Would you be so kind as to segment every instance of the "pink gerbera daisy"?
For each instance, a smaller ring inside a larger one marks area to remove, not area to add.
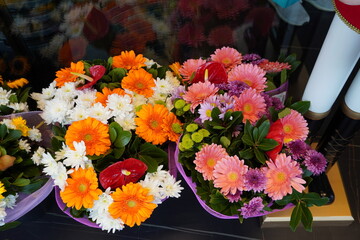
[[[226,69],[229,70],[241,63],[242,59],[242,54],[237,51],[236,49],[228,47],[223,47],[220,49],[216,49],[216,51],[211,56],[212,61],[218,62],[223,64]]]
[[[304,141],[307,137],[309,130],[307,126],[307,123],[303,116],[298,112],[294,110],[291,110],[290,114],[289,114],[282,118],[280,120],[283,125],[284,137],[284,142],[286,143],[297,140],[302,140]]]
[[[234,108],[235,111],[242,111],[243,115],[243,121],[245,124],[247,119],[248,120],[252,123],[258,120],[260,115],[260,114],[265,112],[266,106],[264,98],[262,97],[260,93],[257,93],[255,89],[250,88],[245,90],[241,93],[239,97],[234,97],[235,101]]]
[[[203,147],[200,151],[196,153],[196,158],[195,156],[194,164],[196,165],[195,169],[199,172],[203,174],[203,178],[206,180],[212,180],[214,179],[213,174],[213,169],[217,162],[228,155],[226,151],[222,146],[215,144],[210,144],[212,145],[207,145]]]
[[[244,164],[244,160],[240,160],[236,155],[234,156],[228,156],[218,161],[214,168],[213,174],[214,176],[214,187],[221,188],[220,192],[225,195],[228,195],[229,193],[234,194],[238,191],[246,190],[245,187],[245,175],[248,170],[248,166]]]
[[[179,72],[182,76],[183,77],[183,81],[189,81],[191,77],[194,73],[195,76],[196,71],[201,65],[206,63],[206,60],[200,59],[190,59],[184,62],[179,70]]]
[[[228,81],[240,81],[245,83],[252,88],[257,90],[257,92],[263,92],[266,87],[266,77],[265,79],[266,72],[262,69],[256,65],[250,64],[242,64],[237,66],[229,72],[228,79]]]
[[[301,184],[305,184],[307,182],[301,178],[302,171],[299,165],[296,161],[292,160],[290,156],[286,156],[286,154],[282,153],[277,156],[275,161],[270,160],[266,162],[268,167],[266,174],[267,181],[265,191],[268,195],[270,197],[274,200],[279,200],[288,194],[292,194],[292,186],[297,192],[301,192],[306,188]]]
[[[218,90],[218,88],[213,84],[208,81],[204,81],[206,82],[200,82],[193,84],[189,87],[187,92],[183,95],[183,99],[190,103],[191,103],[191,111],[194,112],[194,110],[198,105],[202,103],[208,98],[216,94]]]

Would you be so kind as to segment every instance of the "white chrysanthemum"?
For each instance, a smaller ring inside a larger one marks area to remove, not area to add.
[[[68,175],[69,173],[65,167],[61,162],[57,162],[56,167],[56,174],[51,175],[51,177],[54,181],[54,184],[58,186],[61,190],[65,190],[64,189],[67,184],[66,179],[67,181]]]
[[[109,206],[113,203],[113,199],[106,191],[99,196],[99,199],[94,201],[94,204],[92,208],[88,209],[89,213],[89,217],[98,224],[102,229],[103,230],[107,230],[108,232],[112,231],[113,233],[117,230],[122,230],[124,227],[124,223],[120,218],[116,219],[115,219],[110,215],[108,210]]]
[[[135,111],[134,110],[134,106],[131,104],[132,100],[130,96],[128,95],[123,95],[123,96],[116,94],[112,94],[108,96],[107,101],[107,107],[113,111],[113,116],[118,116],[121,118],[123,118],[131,112]]]
[[[19,195],[18,194],[17,192],[15,195],[9,194],[11,195],[6,196],[3,200],[5,204],[5,207],[8,208],[13,209],[16,205],[16,201]]]
[[[4,207],[0,207],[0,226],[3,226],[5,224],[4,220],[7,215],[7,214]],[[3,200],[0,200],[0,204],[2,201]]]
[[[148,102],[154,105],[157,104],[164,104],[166,100],[168,95],[167,94],[157,93],[159,92],[154,92],[154,93],[149,99],[148,97]]]
[[[157,85],[153,88],[154,90],[154,91],[160,94],[163,94],[168,95],[173,91],[174,87],[170,82],[165,79],[163,79],[157,78],[155,81],[155,85]]]
[[[15,129],[16,128],[14,124],[13,124],[11,119],[3,119],[0,123],[6,125],[7,128],[11,129]]]
[[[28,153],[32,151],[31,150],[30,144],[29,144],[27,139],[20,139],[18,143],[19,145],[19,149],[24,150]]]
[[[45,108],[44,106],[44,111],[40,114],[47,124],[55,123],[57,122],[63,124],[67,122],[67,112],[71,109],[73,108],[73,104],[69,101],[62,99],[54,98],[46,103]]]
[[[54,97],[56,93],[57,90],[56,85],[56,81],[52,81],[54,82],[51,82],[47,88],[43,88],[42,91],[42,98],[45,99],[50,99]]]
[[[153,60],[151,59],[149,59],[145,57],[145,59],[146,59],[144,63],[148,69],[155,64],[156,64],[157,67],[161,67],[161,65],[160,65]]]
[[[94,103],[96,99],[96,92],[98,91],[91,89],[85,89],[87,90],[78,91],[80,90],[75,91],[77,92],[77,98],[75,101],[76,105],[81,107],[86,108],[91,107]]]
[[[135,114],[132,112],[128,113],[125,117],[122,117],[118,116],[114,118],[114,121],[118,123],[123,129],[123,130],[127,131],[134,130],[136,128],[135,119]]]
[[[28,135],[29,139],[33,141],[39,142],[42,141],[42,135],[39,129],[38,129],[34,127],[30,129],[29,128]]]
[[[0,105],[7,105],[9,102],[9,98],[12,94],[11,92],[6,90],[1,87],[0,88]]]
[[[27,103],[11,103],[7,106],[13,109],[17,112],[25,112],[29,111],[29,108]]]
[[[95,103],[90,109],[89,107],[90,116],[100,121],[105,124],[107,124],[108,119],[112,117],[112,114],[108,107],[104,107],[101,103]]]
[[[85,119],[90,115],[88,108],[89,107],[79,106],[79,105],[69,111],[67,114],[69,117],[70,121],[77,121]]]
[[[84,168],[85,168],[85,163],[89,161],[88,157],[86,155],[86,149],[85,142],[83,141],[79,142],[75,142],[74,140],[73,145],[75,149],[76,150],[67,149],[67,150],[64,155],[65,156],[65,160],[63,162],[64,165],[73,168],[78,169],[79,167]]]
[[[139,94],[135,94],[134,92],[132,99],[132,104],[133,104],[135,109],[136,109],[140,106],[147,103],[148,100],[147,99],[145,96]]]
[[[153,195],[154,197],[153,203],[157,204],[161,204],[162,203],[162,199],[164,198],[162,193],[163,191],[162,192],[160,185],[162,184],[158,181],[154,180],[155,181],[150,181],[148,177],[147,179],[145,176],[145,179],[140,181],[139,183],[140,183],[142,187],[147,188],[150,190],[149,193],[149,195]]]
[[[175,178],[169,174],[169,177],[165,178],[163,184],[162,182],[162,186],[164,193],[164,195],[167,197],[173,197],[177,198],[180,197],[180,193],[184,188],[180,186],[180,184],[181,180],[180,180],[176,182]]]
[[[75,94],[77,93],[76,88],[76,84],[78,83],[72,82],[66,82],[60,89],[59,87],[55,93],[55,97],[58,98],[60,98],[68,101],[72,101],[77,95]]]
[[[57,161],[61,160],[65,158],[65,154],[68,150],[69,148],[63,141],[62,146],[63,147],[59,150],[55,152],[55,161]]]
[[[45,149],[41,147],[37,147],[39,148],[36,150],[32,156],[33,163],[37,165],[38,167],[42,161],[42,157],[43,159],[42,155],[45,153]]]

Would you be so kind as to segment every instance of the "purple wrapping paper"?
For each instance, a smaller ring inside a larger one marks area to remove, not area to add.
[[[191,178],[187,176],[182,166],[178,161],[179,148],[177,147],[175,151],[175,155],[174,157],[176,166],[179,172],[193,192],[196,198],[202,207],[204,209],[209,213],[214,216],[221,219],[237,219],[240,217],[237,215],[230,216],[222,214],[214,210],[207,205],[197,194],[196,187],[196,183],[193,182]],[[282,209],[276,209],[271,212],[264,211],[262,214],[256,215],[252,217],[257,217],[266,215],[273,212],[282,211],[289,208],[293,206],[292,204],[288,204]]]
[[[70,208],[68,208],[64,211],[66,207],[65,203],[62,200],[60,196],[60,190],[56,185],[55,188],[55,196],[58,207],[67,215],[69,216],[78,222],[90,227],[96,228],[100,228],[99,225],[91,221],[86,217],[80,218],[76,218],[72,216],[70,212]],[[177,149],[176,144],[172,143],[170,143],[168,147],[168,166],[170,174],[176,178],[177,176],[177,168],[175,162],[175,157],[174,153]],[[163,199],[164,202],[167,199]]]

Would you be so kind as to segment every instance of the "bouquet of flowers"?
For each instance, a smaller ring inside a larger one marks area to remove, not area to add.
[[[39,108],[43,110],[42,116],[46,123],[54,123],[53,131],[52,148],[42,155],[40,162],[44,165],[44,172],[53,178],[58,189],[57,198],[61,200],[75,219],[83,218],[88,219],[97,226],[108,231],[122,230],[125,224],[130,227],[139,225],[149,217],[157,206],[165,199],[171,197],[179,197],[182,188],[171,171],[175,169],[174,163],[170,161],[173,155],[166,152],[178,139],[182,130],[182,124],[171,110],[173,106],[170,98],[172,90],[179,85],[179,81],[170,71],[151,60],[144,58],[142,54],[137,55],[132,51],[124,51],[119,55],[111,57],[107,60],[79,61],[56,72],[56,79],[40,93],[31,94],[37,100]]]
[[[41,119],[38,115],[38,112],[25,112],[27,113],[16,114],[9,116],[2,116],[0,124],[0,226],[18,219],[42,201],[52,191],[52,182],[42,174],[42,167],[35,164],[36,159],[46,150],[42,147],[46,145],[46,141],[42,141],[42,133],[45,133],[46,127],[44,124],[41,129]],[[29,196],[36,191],[36,198]]]
[[[309,102],[299,102],[293,103],[289,100],[283,104],[278,98],[270,96],[264,92],[267,85],[266,72],[257,64],[249,63],[247,58],[232,48],[217,49],[209,60],[195,59],[188,60],[182,65],[171,65],[172,69],[183,80],[183,85],[179,87],[173,97],[175,112],[184,123],[184,131],[178,145],[178,168],[204,208],[215,216],[222,218],[238,218],[242,221],[245,218],[260,216],[295,205],[291,218],[290,225],[293,230],[302,222],[306,230],[311,230],[312,216],[308,207],[315,205],[320,206],[326,204],[328,199],[322,198],[316,193],[303,191],[311,180],[311,175],[321,174],[325,169],[327,162],[323,155],[312,149],[305,141],[308,134],[307,122],[302,115],[310,106]]]

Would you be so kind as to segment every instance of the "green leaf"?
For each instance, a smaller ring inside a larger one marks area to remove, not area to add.
[[[301,200],[307,204],[307,206],[311,206],[313,205],[320,206],[324,205],[328,203],[329,199],[325,197],[326,198],[321,197],[318,193],[312,192],[308,193],[304,193],[301,198]]]
[[[310,232],[312,231],[312,227],[313,217],[311,212],[308,207],[307,207],[305,203],[301,203],[300,205],[302,213],[301,220],[302,223],[305,229],[305,230]]]
[[[291,109],[289,108],[285,108],[285,109],[278,113],[278,117],[279,119],[282,118],[291,113]]]
[[[84,217],[86,211],[83,207],[79,210],[78,210],[75,208],[70,208],[70,212],[72,216],[76,218],[80,218]]]
[[[124,147],[130,142],[132,135],[130,131],[124,131],[122,127],[116,122],[112,122],[109,126],[109,134],[112,134],[112,138],[114,138],[116,134],[116,138],[113,140],[111,141],[113,142],[115,147],[119,148],[123,148]],[[114,131],[115,129],[116,133],[115,135]],[[111,128],[111,132],[110,130]],[[110,136],[111,138],[111,135]]]
[[[218,126],[214,126],[213,129],[220,130],[227,129],[225,127],[217,125]]]
[[[18,103],[18,99],[16,95],[17,94],[12,94],[11,96],[10,94],[9,101],[11,103]]]
[[[19,130],[13,130],[11,129],[6,137],[3,139],[2,144],[3,144],[10,141],[14,141],[20,139],[22,135],[22,132]]]
[[[111,70],[108,75],[111,76],[113,82],[114,81],[120,81],[125,77],[127,72],[126,69],[120,68],[115,68]]]
[[[269,91],[277,88],[275,84],[271,81],[267,81],[266,85],[268,86],[266,87],[265,91]]]
[[[40,179],[23,187],[22,186],[22,191],[23,193],[30,194],[36,191],[42,187],[48,179],[44,178],[45,179]]]
[[[259,137],[259,129],[255,127],[253,130],[253,131],[252,135],[255,142],[257,142]]]
[[[11,184],[17,186],[21,187],[24,186],[25,186],[29,184],[30,184],[30,180],[28,179],[22,178],[18,178]]]
[[[266,158],[263,152],[261,152],[258,148],[254,148],[254,151],[256,159],[257,159],[260,163],[265,164],[266,160]]]
[[[254,144],[254,143],[251,136],[245,133],[242,137],[242,139],[244,143],[245,144],[249,146],[253,146]]]
[[[158,76],[158,71],[155,69],[151,68],[147,70],[148,72],[152,74],[152,75],[155,80]]]
[[[114,156],[117,160],[118,159],[122,156],[125,151],[125,147],[119,148],[117,147],[113,149]]]
[[[281,200],[276,200],[276,204],[283,206],[284,206],[290,203],[295,200],[294,196],[291,194],[292,195],[288,195],[284,196]]]
[[[158,73],[158,77],[161,79],[165,78],[166,74],[166,72],[168,69],[167,67],[163,66],[158,68],[157,69]]]
[[[265,138],[269,131],[270,125],[270,121],[268,120],[264,121],[259,127],[259,134],[258,139],[255,139],[255,140],[260,142]]]
[[[23,103],[27,102],[28,96],[29,96],[29,92],[31,88],[29,87],[26,88],[22,91],[21,92],[19,95],[19,102]]]
[[[262,140],[257,146],[260,150],[267,151],[269,151],[273,149],[280,144],[275,140],[273,139],[266,139],[266,138]]]
[[[7,132],[7,126],[4,124],[0,124],[0,138],[2,139],[6,136]]]
[[[211,113],[211,117],[213,122],[220,122],[219,114],[220,116],[221,112],[219,109],[219,108],[216,107],[212,109]]]
[[[0,231],[3,231],[15,228],[21,224],[22,223],[18,221],[15,221],[7,223],[6,224],[0,227]]]
[[[280,84],[284,84],[287,80],[288,79],[287,75],[287,71],[288,70],[284,69],[281,71],[280,80]]]
[[[295,231],[301,220],[302,214],[301,204],[299,201],[296,206],[293,210],[291,215],[290,222],[289,224],[292,231]]]
[[[240,158],[243,159],[252,159],[254,156],[254,152],[252,148],[247,148],[249,149],[241,150],[239,153]]]
[[[117,132],[115,128],[111,126],[111,123],[109,127],[109,132],[110,140],[113,144],[114,143],[117,137]]]
[[[300,114],[304,114],[309,110],[310,106],[310,101],[298,101],[300,102],[293,103],[290,107],[290,108],[295,110],[299,112]]]
[[[145,155],[139,155],[139,160],[140,160],[146,164],[148,168],[148,172],[153,173],[151,172],[156,172],[158,165],[158,164],[157,160],[149,156]]]

